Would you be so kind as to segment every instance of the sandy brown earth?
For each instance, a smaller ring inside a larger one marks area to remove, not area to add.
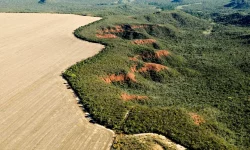
[[[81,60],[94,55],[100,51],[103,47],[102,45],[85,42],[75,38],[72,33],[78,27],[100,19],[101,18],[86,17],[74,15],[48,14],[8,14],[2,13],[0,16],[0,109],[0,150],[29,150],[33,149],[42,150],[64,150],[90,150],[95,149],[100,150],[109,149],[114,133],[98,125],[89,123],[80,107],[77,104],[73,92],[66,87],[65,82],[60,75],[66,68]]]
[[[130,136],[141,138],[142,142],[144,141],[149,143],[150,145],[150,141],[152,142],[153,141],[155,142],[155,143],[152,148],[154,150],[161,150],[165,149],[161,146],[167,147],[172,150],[186,150],[186,148],[178,144],[177,144],[169,139],[168,139],[164,136],[158,134],[150,133],[144,133],[140,134],[135,134]],[[150,140],[148,142],[147,139],[148,139],[152,139]],[[158,143],[156,142],[154,141],[159,141],[158,142]],[[155,140],[151,140],[153,139]]]
[[[143,133],[141,134],[128,135],[118,134],[115,138],[114,143],[114,147],[118,149],[121,148],[128,150],[132,149],[130,148],[132,147],[136,147],[139,149],[143,149],[142,148],[142,147],[146,150],[186,150],[186,148],[178,144],[177,144],[164,136],[158,134],[150,133]],[[141,147],[139,148],[138,147],[139,145]]]

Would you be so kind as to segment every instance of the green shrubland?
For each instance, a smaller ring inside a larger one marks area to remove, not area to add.
[[[64,0],[46,1],[40,5],[39,1],[27,0],[20,1],[14,0],[1,0],[0,5],[0,12],[36,12],[69,13],[104,17],[100,21],[81,27],[74,32],[75,36],[81,39],[105,45],[105,49],[95,56],[70,67],[63,75],[79,97],[84,106],[97,122],[120,133],[129,134],[151,132],[161,134],[190,149],[246,149],[250,147],[249,137],[250,129],[250,98],[250,57],[249,48],[250,40],[249,21],[249,10],[242,8],[240,14],[238,9],[224,6],[231,2],[227,0],[216,1],[212,0],[185,0],[173,2],[164,0],[137,0],[133,1],[127,0],[106,0],[102,1],[96,0],[89,1],[77,0],[68,1]],[[131,67],[136,66],[136,71],[142,68],[148,63],[154,63],[168,67],[160,71],[151,70],[144,72],[134,71],[136,82],[132,81],[128,78],[121,82],[106,83],[104,79],[113,74],[117,75],[125,75],[131,72]],[[101,34],[106,29],[114,29],[119,25],[123,31],[115,33],[107,32],[117,37],[112,39],[98,38],[96,34]],[[147,96],[148,99],[124,101],[121,97],[122,93],[136,95]],[[133,44],[133,40],[144,40],[153,39],[153,43],[139,45]],[[167,50],[170,55],[159,57],[155,55],[158,50]],[[173,10],[180,5],[189,5],[180,10]],[[196,123],[192,115],[200,117],[200,123]],[[130,59],[138,55],[138,60],[134,61]],[[128,142],[128,147],[132,147],[133,142]],[[133,26],[144,26],[140,28],[133,28]]]
[[[123,16],[107,17],[100,21],[76,30],[75,35],[79,38],[93,42],[105,44],[106,48],[102,52],[95,56],[77,64],[68,69],[64,74],[66,78],[80,97],[84,105],[98,122],[117,131],[129,134],[151,132],[158,133],[166,136],[174,141],[183,145],[191,149],[243,149],[249,147],[249,97],[250,90],[249,61],[249,44],[240,36],[244,33],[246,36],[250,34],[247,28],[243,27],[226,26],[219,24],[213,24],[213,29],[210,35],[203,34],[203,31],[212,26],[207,20],[200,19],[179,11],[167,12],[169,11],[146,15]],[[136,64],[138,69],[142,67],[146,63],[157,63],[168,67],[169,70],[141,72],[135,72],[137,82],[126,81],[122,82],[105,83],[102,79],[112,74],[125,74],[131,71],[130,68]],[[96,34],[102,30],[109,29],[115,29],[116,26],[121,26],[124,31],[117,33],[111,33],[119,37],[114,39],[107,39],[97,38]],[[125,93],[149,96],[148,100],[142,100],[123,101],[120,94]],[[136,39],[155,39],[157,46],[152,44],[138,45],[131,43]],[[189,113],[196,113],[205,120],[200,125],[196,125]],[[171,55],[159,58],[153,57],[158,50],[168,50]],[[137,55],[142,56],[136,61],[131,61],[130,58]],[[133,25],[134,26],[144,25],[144,28],[132,29]],[[77,77],[70,76],[73,72]]]

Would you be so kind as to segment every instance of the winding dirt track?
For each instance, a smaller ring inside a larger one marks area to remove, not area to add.
[[[77,104],[73,92],[66,87],[65,82],[60,75],[66,68],[81,60],[94,55],[100,51],[104,46],[87,42],[75,38],[72,33],[78,27],[100,19],[101,18],[87,17],[73,15],[51,14],[14,14],[0,13],[0,150],[29,150],[33,149],[42,150],[64,150],[90,150],[95,149],[100,150],[109,148],[113,138],[114,133],[98,125],[92,124],[85,118],[84,114]]]

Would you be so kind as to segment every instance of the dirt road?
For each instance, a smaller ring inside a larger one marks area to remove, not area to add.
[[[72,33],[75,29],[79,27],[100,19],[101,18],[86,17],[74,15],[50,14],[10,14],[0,13],[0,110],[0,150],[29,150],[33,149],[42,150],[79,150],[77,149],[86,150],[107,150],[112,142],[113,132],[94,124],[89,123],[80,107],[76,104],[76,100],[71,90],[67,89],[65,82],[60,75],[66,68],[81,60],[94,55],[100,51],[103,47],[102,45],[85,42],[75,38]]]

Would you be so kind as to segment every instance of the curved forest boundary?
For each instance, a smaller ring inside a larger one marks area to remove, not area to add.
[[[239,35],[250,35],[249,31],[245,28],[213,24],[213,29],[209,35],[202,34],[204,30],[211,28],[210,22],[200,19],[179,11],[168,11],[146,15],[112,16],[80,28],[75,31],[75,37],[92,42],[104,44],[106,48],[98,54],[69,68],[63,75],[67,79],[86,109],[97,122],[120,133],[130,134],[151,132],[161,134],[190,149],[244,149],[249,147],[249,116],[249,85],[250,81],[248,68],[249,62],[249,43],[245,43],[247,39],[242,39]]]

